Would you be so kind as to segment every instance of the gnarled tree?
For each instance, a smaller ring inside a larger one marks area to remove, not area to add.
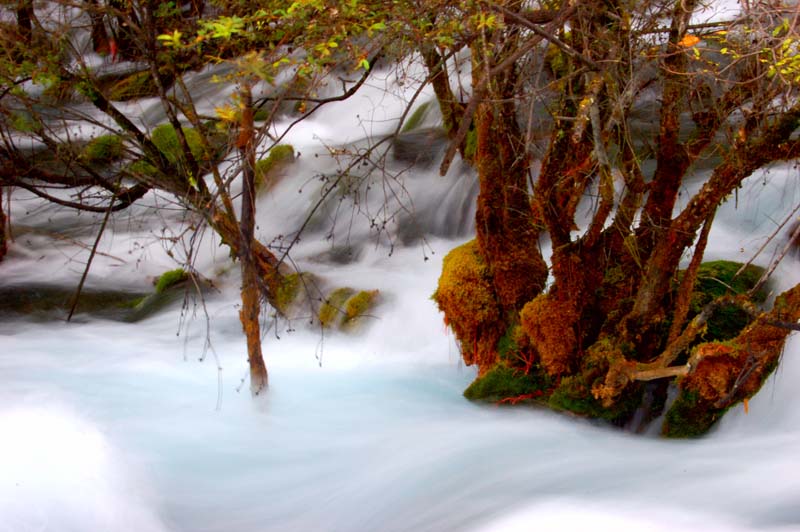
[[[752,305],[758,287],[712,300],[706,310],[688,308],[700,296],[697,279],[709,230],[718,206],[759,168],[800,157],[800,107],[797,102],[797,21],[792,11],[756,2],[732,20],[695,24],[700,2],[463,2],[460,18],[469,21],[473,92],[463,107],[462,126],[471,124],[477,142],[473,162],[480,180],[475,243],[454,251],[448,256],[435,298],[456,333],[466,361],[479,365],[479,378],[466,395],[506,399],[536,398],[555,408],[625,424],[645,408],[645,417],[662,412],[668,380],[677,379],[680,394],[663,429],[667,435],[701,434],[730,405],[755,393],[778,359],[784,341],[800,314],[795,288],[780,296],[771,312],[763,313]],[[746,329],[727,333],[725,344],[697,343],[703,324],[722,306],[734,306],[755,319]],[[531,129],[548,130],[549,139],[531,188],[526,183],[532,169]],[[678,194],[700,166],[712,168],[699,191],[677,209]],[[552,251],[546,267],[539,242],[549,242]],[[470,129],[463,126],[452,135],[454,147]],[[690,268],[683,271],[680,260],[691,254]],[[590,216],[581,217],[591,200]]]

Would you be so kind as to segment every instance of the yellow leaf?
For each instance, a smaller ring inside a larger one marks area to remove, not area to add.
[[[229,105],[215,107],[215,111],[217,115],[221,120],[229,122],[234,122],[238,120],[238,113],[237,109]]]
[[[745,414],[748,414],[749,412],[749,400],[746,398],[743,399],[744,410]]]
[[[690,48],[699,43],[701,39],[694,35],[686,34],[678,43],[678,45],[685,48]]]

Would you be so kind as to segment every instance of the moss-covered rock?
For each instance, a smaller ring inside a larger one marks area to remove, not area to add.
[[[432,296],[438,307],[444,314],[446,324],[451,327],[461,347],[462,356],[467,365],[478,364],[480,369],[484,371],[493,366],[496,360],[496,343],[506,331],[497,329],[501,321],[502,311],[495,297],[488,266],[479,252],[477,242],[472,240],[450,251],[443,260],[443,266],[436,291]]]
[[[183,159],[183,155],[177,133],[174,127],[170,124],[163,124],[153,129],[151,137],[152,142],[171,163],[177,163]],[[202,140],[199,132],[192,128],[183,127],[182,130],[187,142],[188,148],[197,162],[204,160],[204,151],[202,145]]]
[[[282,171],[295,160],[295,155],[294,148],[290,145],[286,144],[276,146],[271,149],[267,157],[256,162],[255,171],[255,179],[256,189],[259,193],[263,193],[271,189],[279,180],[282,176]]]
[[[316,284],[315,276],[307,272],[292,272],[286,274],[282,277],[282,281],[276,292],[274,299],[274,303],[278,312],[283,315],[291,315],[292,309],[299,305],[304,299],[304,295],[310,287]]]
[[[85,145],[80,156],[85,163],[92,164],[106,164],[122,158],[125,152],[122,138],[117,135],[109,134],[94,138]]]
[[[0,319],[17,318],[31,319],[39,321],[63,320],[70,310],[76,291],[75,287],[66,287],[42,284],[28,284],[24,285],[0,287]],[[147,295],[140,292],[132,292],[85,287],[81,292],[76,309],[77,315],[84,314],[105,319],[121,321],[134,321],[135,307]]]
[[[352,328],[361,321],[361,318],[365,317],[374,306],[378,298],[379,294],[379,290],[362,290],[351,296],[345,304],[345,315],[343,323],[343,327],[348,328]]]
[[[665,415],[662,427],[662,435],[671,438],[694,438],[704,435],[724,413],[724,409],[715,408],[704,401],[700,401],[698,392],[689,390],[680,393]]]
[[[183,268],[179,268],[167,271],[157,278],[155,282],[155,292],[159,294],[163,293],[170,288],[184,283],[189,279],[189,275]]]
[[[534,374],[527,374],[520,370],[510,367],[506,362],[498,362],[472,382],[468,388],[464,391],[464,395],[467,399],[475,401],[501,402],[506,401],[515,403],[521,400],[535,400],[545,394],[550,385],[550,381],[540,375]]]
[[[328,294],[319,310],[318,317],[323,328],[333,328],[341,325],[346,316],[345,308],[347,300],[356,292],[352,288],[346,287],[342,287],[334,290]]]
[[[328,294],[319,310],[318,317],[322,326],[331,329],[337,328],[346,331],[353,331],[377,303],[379,295],[379,290],[365,290],[357,291],[349,287],[342,287],[334,290]]]
[[[777,297],[772,310],[746,326],[738,336],[725,342],[706,342],[695,347],[689,360],[690,372],[679,381],[679,395],[667,413],[662,430],[663,434],[670,437],[696,436],[705,433],[727,409],[738,402],[747,400],[755,394],[778,365],[789,329],[776,326],[771,323],[795,323],[800,317],[800,284]]]
[[[638,383],[627,387],[621,396],[610,406],[604,405],[602,401],[594,396],[593,389],[599,382],[593,380],[594,372],[585,372],[562,378],[558,386],[549,397],[548,405],[555,410],[569,412],[580,416],[595,419],[601,419],[619,425],[623,424],[629,420],[641,403],[644,386]]]

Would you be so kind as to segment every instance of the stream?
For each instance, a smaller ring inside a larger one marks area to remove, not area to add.
[[[457,346],[432,301],[444,254],[473,235],[475,175],[457,163],[441,178],[436,165],[416,164],[389,152],[390,177],[360,187],[358,199],[334,197],[322,207],[292,252],[293,264],[318,276],[326,285],[380,290],[379,304],[354,334],[318,330],[301,317],[287,324],[268,321],[263,345],[271,383],[267,396],[254,400],[249,393],[245,343],[238,318],[238,269],[208,231],[192,242],[193,267],[215,285],[199,300],[179,301],[139,323],[126,323],[80,314],[75,322],[9,317],[0,320],[0,532],[119,532],[411,532],[549,530],[800,531],[800,334],[790,337],[781,366],[745,410],[739,404],[706,438],[690,441],[665,441],[651,434],[634,435],[537,408],[507,408],[469,403],[460,395],[476,373],[461,362]],[[300,154],[281,183],[259,199],[258,232],[262,242],[286,242],[299,227],[340,163],[333,148],[391,134],[415,87],[399,83],[390,72],[376,72],[365,90],[352,99],[326,107],[285,136]],[[113,216],[88,280],[89,287],[150,291],[155,277],[187,257],[186,218],[167,198],[149,195],[137,206]],[[14,191],[11,218],[16,239],[0,268],[0,279],[6,286],[46,281],[62,287],[75,287],[96,234],[97,217],[47,205],[21,191]],[[752,176],[718,214],[705,258],[745,261],[800,199],[796,167],[786,164]],[[775,294],[800,280],[797,256],[785,260],[776,273]],[[151,101],[125,105],[126,112],[159,121]],[[438,156],[437,145],[424,136],[403,149]],[[755,262],[764,266],[779,241]]]

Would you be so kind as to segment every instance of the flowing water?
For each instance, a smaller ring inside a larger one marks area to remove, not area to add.
[[[77,323],[7,318],[0,323],[0,531],[119,532],[179,532],[624,530],[800,530],[800,337],[791,337],[781,367],[751,402],[748,415],[739,406],[707,437],[694,441],[669,441],[627,434],[539,409],[484,406],[467,402],[460,394],[472,378],[431,299],[445,252],[471,237],[476,188],[474,175],[455,164],[448,177],[389,153],[393,177],[360,186],[357,200],[335,198],[323,207],[293,251],[294,262],[330,285],[382,291],[373,317],[354,335],[321,332],[300,319],[271,328],[263,341],[272,386],[264,398],[253,401],[248,392],[245,346],[237,316],[237,269],[209,234],[195,242],[193,260],[199,274],[214,280],[215,290],[205,292],[205,308],[177,304],[142,322],[129,324],[80,315]],[[336,147],[391,133],[413,88],[377,73],[362,96],[321,110],[286,137],[301,154],[284,181],[259,201],[259,235],[265,243],[292,236],[337,168]],[[12,215],[17,240],[0,268],[0,277],[7,286],[42,280],[65,286],[75,286],[96,233],[96,218],[42,205],[17,190]],[[130,212],[117,214],[102,241],[89,285],[149,291],[154,276],[177,265],[168,252],[181,259],[187,249],[162,238],[177,235],[185,223],[179,210],[153,211],[148,205],[168,205],[168,199],[151,196]],[[784,165],[753,177],[718,217],[706,257],[745,260],[800,199],[796,168]],[[779,267],[776,290],[800,281],[796,257]],[[436,156],[437,144],[424,138],[411,147]],[[140,116],[157,116],[152,107],[139,111]],[[767,263],[772,246],[756,262]]]

